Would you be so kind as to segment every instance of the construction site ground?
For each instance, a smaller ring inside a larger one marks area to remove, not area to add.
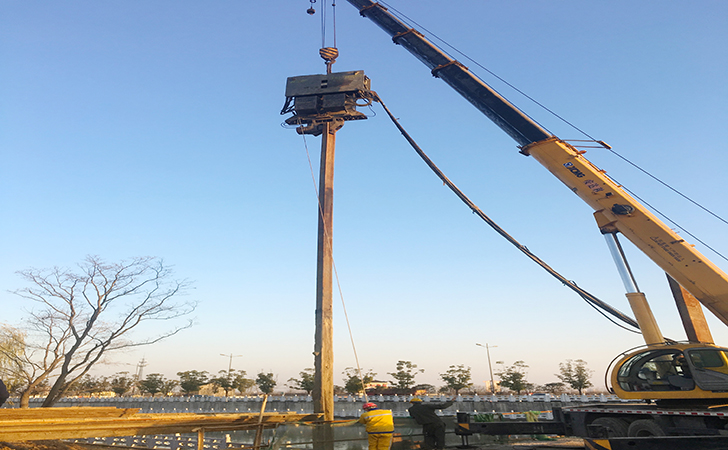
[[[554,441],[541,441],[529,439],[513,439],[506,443],[481,444],[470,450],[527,450],[531,449],[538,450],[561,449],[584,449],[583,440],[574,438],[560,438]],[[58,440],[46,440],[40,441],[0,442],[0,450],[105,450],[111,448],[110,446],[72,443]],[[119,449],[118,445],[113,447]],[[453,449],[457,447],[450,447]]]
[[[528,450],[532,449],[536,450],[563,449],[585,449],[584,440],[580,438],[560,438],[553,441],[541,441],[529,439],[519,439],[513,440],[507,443],[491,444],[479,445],[476,449],[489,450],[511,450],[515,449],[522,450]]]
[[[251,430],[255,432],[256,441],[251,448],[265,449],[268,444],[262,442],[262,431],[286,424],[308,424],[320,420],[319,414],[274,413],[200,414],[188,413],[166,414],[142,414],[133,408],[93,407],[6,409],[0,411],[0,450],[82,450],[111,448],[110,445],[71,442],[64,440],[119,436],[131,436],[184,433],[197,433],[197,449],[203,449],[202,442],[205,432],[241,430]],[[558,438],[544,436],[534,439],[530,436],[486,437],[470,444],[469,449],[497,450],[514,449],[544,449],[585,448],[582,439]],[[275,447],[282,449],[310,448],[311,435],[293,437],[283,434]],[[395,439],[393,450],[418,450],[421,436]],[[337,445],[349,450],[366,448],[366,440],[362,440],[357,434],[356,439],[343,437]],[[115,448],[151,448],[146,446],[124,447],[131,444],[123,444],[114,440]],[[467,448],[450,442],[449,448]],[[221,448],[230,447],[224,444]],[[302,443],[298,447],[296,441]],[[172,448],[179,448],[170,444]]]
[[[580,438],[570,438],[562,437],[546,441],[528,438],[509,438],[507,442],[487,444],[475,444],[471,450],[528,450],[532,449],[537,450],[549,450],[572,449],[584,449],[584,440]]]

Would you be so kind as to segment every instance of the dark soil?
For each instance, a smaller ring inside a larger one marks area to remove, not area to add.
[[[1,442],[0,443],[0,450],[89,450],[95,447],[91,445],[87,445],[71,443],[55,440],[40,440],[38,441]]]

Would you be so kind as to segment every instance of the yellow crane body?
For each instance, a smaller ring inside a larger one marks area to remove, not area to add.
[[[728,326],[728,275],[705,257],[607,176],[605,171],[601,170],[583,156],[584,152],[557,138],[552,138],[533,143],[523,148],[522,152],[533,157],[577,195],[595,210],[595,216],[601,229],[613,228],[625,236],[654,262],[696,298],[710,311]]]

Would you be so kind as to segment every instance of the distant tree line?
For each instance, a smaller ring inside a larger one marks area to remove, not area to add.
[[[144,396],[197,395],[204,391],[207,395],[249,395],[258,393],[272,394],[277,386],[277,376],[270,372],[259,372],[255,378],[248,378],[245,370],[219,370],[216,377],[205,371],[193,370],[178,372],[177,379],[168,379],[160,373],[151,373],[140,379],[128,372],[119,372],[110,376],[92,376],[87,374],[68,387],[66,396],[93,396],[113,394],[117,396],[140,395]],[[400,360],[397,364],[394,372],[389,372],[391,379],[386,382],[376,383],[376,374],[370,370],[362,371],[349,367],[342,373],[344,385],[334,387],[337,394],[361,394],[365,388],[368,395],[391,394],[403,395],[445,393],[457,395],[463,392],[474,392],[470,368],[463,365],[452,365],[439,376],[444,383],[439,389],[432,385],[416,383],[415,377],[425,371],[410,361]],[[494,373],[499,377],[499,391],[520,394],[524,392],[540,392],[558,394],[571,390],[581,393],[593,385],[590,380],[592,373],[584,360],[576,359],[559,364],[559,374],[555,375],[560,381],[538,386],[527,381],[527,365],[522,361],[517,361],[507,367],[500,361],[495,363],[502,367]],[[287,388],[311,394],[314,383],[314,371],[309,367],[300,372],[298,378],[289,378]],[[37,393],[42,395],[49,388],[47,384],[38,387]]]
[[[203,391],[209,395],[248,395],[257,393],[272,394],[277,386],[277,376],[270,372],[259,372],[255,378],[248,378],[246,370],[219,370],[217,377],[205,371],[193,370],[178,372],[177,379],[168,379],[160,373],[151,373],[140,379],[128,372],[119,372],[110,376],[92,376],[87,374],[66,388],[66,396],[93,396],[113,394],[117,396],[141,395],[146,396],[167,396],[174,395],[187,396],[199,394]],[[368,395],[397,394],[402,395],[444,393],[457,395],[464,391],[474,393],[470,367],[462,365],[451,365],[448,370],[438,375],[444,383],[439,389],[430,384],[417,384],[415,380],[416,375],[425,371],[409,361],[398,361],[395,371],[388,373],[391,377],[390,381],[377,383],[375,379],[376,374],[370,370],[360,372],[353,368],[348,368],[342,373],[344,385],[334,387],[337,394],[361,394],[365,388]],[[501,369],[495,372],[499,379],[500,392],[537,392],[559,394],[571,389],[580,393],[592,386],[590,379],[592,371],[587,369],[585,361],[578,359],[559,364],[560,373],[556,375],[560,381],[540,386],[527,381],[527,365],[522,361],[517,361],[508,367],[498,360]],[[289,378],[287,388],[310,394],[313,389],[314,379],[314,369],[308,368],[301,371],[298,378]],[[47,384],[38,387],[36,394],[43,395],[48,388]]]
[[[501,369],[495,372],[500,380],[500,386],[518,394],[524,391],[532,392],[537,391],[554,394],[559,394],[564,393],[569,389],[577,391],[580,395],[587,389],[593,386],[590,380],[593,371],[587,368],[587,364],[584,360],[579,359],[575,360],[569,360],[559,364],[559,374],[554,375],[561,381],[557,382],[548,383],[542,386],[536,385],[527,381],[527,371],[528,367],[523,360],[516,361],[510,366],[505,366],[501,360],[495,363],[502,366]]]
[[[177,373],[178,379],[167,379],[164,375],[157,373],[151,373],[140,379],[134,374],[127,372],[119,372],[110,376],[96,376],[86,375],[74,383],[66,389],[67,396],[91,396],[106,395],[112,393],[116,396],[140,395],[145,396],[162,396],[177,395],[186,396],[199,394],[204,389],[211,394],[234,395],[252,394],[254,392],[271,393],[277,383],[275,375],[271,373],[260,372],[256,379],[246,378],[245,370],[220,370],[218,376],[212,376],[206,371],[189,370]],[[35,394],[45,395],[48,384],[39,387]]]
[[[74,268],[28,269],[18,272],[27,285],[12,292],[28,303],[27,315],[20,325],[0,324],[0,376],[13,394],[19,395],[19,407],[28,407],[30,395],[44,395],[43,407],[49,407],[65,396],[98,395],[103,392],[112,392],[116,395],[195,395],[205,388],[207,392],[225,395],[249,394],[256,390],[265,394],[272,394],[278,382],[274,373],[262,372],[250,379],[244,370],[221,370],[216,377],[204,371],[191,370],[177,373],[178,379],[166,379],[162,374],[152,373],[141,379],[124,371],[105,377],[95,377],[90,374],[92,368],[118,351],[156,343],[190,327],[193,321],[188,316],[195,310],[196,302],[178,299],[190,286],[187,280],[172,280],[172,271],[160,258],[142,257],[111,263],[95,256],[88,256]],[[335,393],[404,394],[437,392],[436,386],[416,383],[416,376],[425,371],[410,361],[400,359],[386,382],[377,382],[375,372],[348,368],[343,373],[343,386],[335,386]],[[559,366],[558,382],[536,387],[527,381],[527,365],[520,360],[497,371],[501,387],[517,393],[536,390],[555,393],[571,388],[581,393],[591,386],[591,372],[582,359],[564,361]],[[473,389],[470,366],[452,365],[439,377],[444,383],[438,391],[456,393]],[[313,369],[307,368],[288,381],[289,388],[310,393],[313,388]],[[159,334],[129,338],[138,326],[151,321],[167,325],[151,327]]]
[[[458,395],[462,391],[475,392],[471,374],[471,368],[464,365],[450,365],[447,371],[439,374],[440,379],[445,383],[439,389],[429,384],[416,384],[415,376],[425,371],[410,361],[399,360],[394,372],[388,372],[392,379],[385,382],[376,383],[376,374],[370,370],[362,371],[349,367],[343,373],[344,385],[335,387],[338,393],[359,394],[365,390],[368,395],[389,394],[411,395],[418,393],[433,393],[438,392]],[[506,367],[501,361],[495,362],[502,367],[494,373],[499,377],[499,391],[513,392],[517,394],[536,391],[545,393],[560,394],[572,389],[582,395],[584,390],[593,386],[590,380],[593,371],[589,370],[586,361],[579,359],[559,363],[559,374],[555,375],[560,381],[539,385],[527,382],[527,366],[523,360]]]

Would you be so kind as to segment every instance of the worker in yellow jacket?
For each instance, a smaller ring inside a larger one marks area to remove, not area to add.
[[[369,450],[389,450],[391,446],[394,429],[392,411],[378,408],[376,404],[368,402],[363,405],[364,412],[360,417],[358,422],[365,425],[366,430],[368,437]]]

